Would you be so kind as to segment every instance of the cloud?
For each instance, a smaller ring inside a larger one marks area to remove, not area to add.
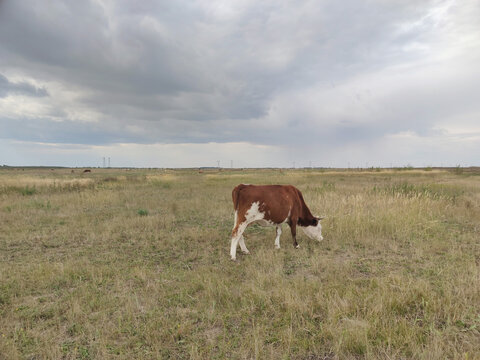
[[[16,83],[11,82],[4,76],[0,73],[0,98],[6,97],[10,94],[31,96],[38,97],[44,97],[49,95],[45,88],[39,88],[25,81]]]
[[[117,143],[143,144],[145,149],[154,144],[199,144],[244,143],[289,149],[291,153],[303,148],[322,154],[334,150],[346,159],[345,149],[365,149],[376,144],[377,149],[395,134],[410,133],[425,139],[474,132],[480,109],[476,96],[480,91],[480,22],[480,5],[475,0],[459,1],[300,1],[230,1],[120,2],[94,0],[83,2],[51,1],[48,6],[33,2],[0,2],[0,80],[0,125],[4,130],[0,135],[4,139],[44,143],[113,146]],[[438,147],[439,154],[449,149]]]

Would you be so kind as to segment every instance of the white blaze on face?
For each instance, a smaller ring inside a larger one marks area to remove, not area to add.
[[[315,226],[301,227],[305,234],[310,238],[314,240],[321,241],[323,240],[323,237],[321,233],[322,228],[321,227],[320,220],[317,225],[318,226]]]

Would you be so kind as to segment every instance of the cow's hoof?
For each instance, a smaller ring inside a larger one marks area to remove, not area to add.
[[[300,247],[298,244],[294,247],[297,249],[301,248]]]
[[[275,249],[280,249],[280,246],[275,246]]]
[[[246,251],[242,251],[243,254],[248,255],[251,253],[247,250]]]

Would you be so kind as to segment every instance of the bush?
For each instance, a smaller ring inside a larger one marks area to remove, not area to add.
[[[148,214],[148,210],[144,209],[139,209],[137,212],[138,215],[143,216],[147,216]]]

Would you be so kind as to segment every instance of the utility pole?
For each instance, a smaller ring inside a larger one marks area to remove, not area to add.
[[[103,157],[103,168],[107,167],[106,166],[105,157]]]
[[[108,157],[108,168],[110,168],[110,157]]]
[[[231,169],[233,169],[233,160],[231,160]]]
[[[217,168],[220,168],[220,160],[217,160]]]

